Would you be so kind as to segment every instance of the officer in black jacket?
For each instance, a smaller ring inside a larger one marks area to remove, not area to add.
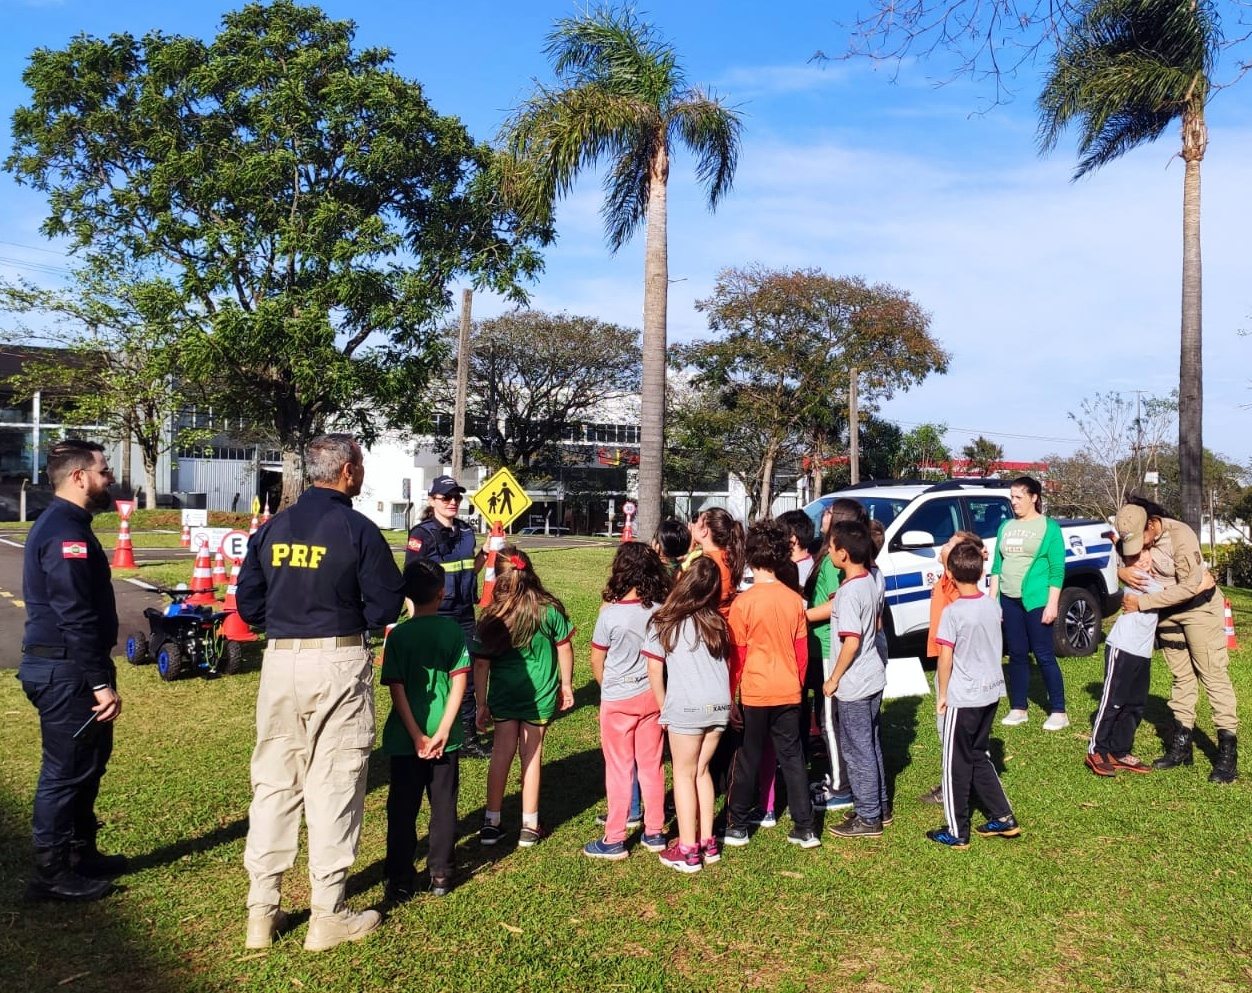
[[[367,936],[382,920],[376,911],[351,912],[344,903],[346,879],[356,856],[364,804],[367,765],[375,734],[372,656],[365,637],[397,619],[403,602],[403,581],[388,544],[375,524],[351,507],[351,499],[360,493],[364,472],[362,451],[351,435],[333,434],[313,439],[306,451],[306,472],[313,485],[288,509],[279,513],[251,538],[236,590],[239,614],[246,622],[265,629],[268,636],[257,700],[257,743],[251,759],[252,799],[244,861],[249,874],[247,948],[267,948],[286,919],[280,908],[282,877],[294,862],[302,810],[307,827],[310,888],[310,923],[304,947],[316,952]]]
[[[118,623],[109,562],[91,527],[92,513],[109,507],[112,475],[99,444],[74,438],[56,444],[48,454],[46,470],[56,495],[29,532],[24,555],[23,596],[28,611],[18,675],[24,691],[39,712],[43,754],[34,804],[35,875],[27,889],[29,899],[95,900],[112,890],[110,878],[126,870],[123,856],[102,856],[96,845],[98,826],[94,806],[113,744],[113,724],[122,709],[111,652],[117,640]]]
[[[485,552],[477,552],[475,531],[457,515],[466,490],[452,476],[439,475],[432,483],[428,493],[428,507],[421,521],[409,531],[404,565],[423,559],[438,564],[444,569],[445,589],[438,613],[454,620],[462,627],[468,645],[474,641],[476,634],[477,573],[483,567]],[[464,738],[461,754],[473,757],[487,757],[491,751],[480,741],[476,728],[472,676],[461,710]]]

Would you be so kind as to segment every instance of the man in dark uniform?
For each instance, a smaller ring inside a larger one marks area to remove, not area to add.
[[[113,745],[113,724],[122,709],[111,651],[116,642],[118,624],[109,561],[91,529],[92,513],[109,507],[112,475],[98,443],[74,439],[57,443],[48,454],[46,469],[56,495],[29,532],[24,555],[23,597],[28,611],[18,677],[26,694],[39,712],[42,743],[42,763],[34,801],[35,874],[26,892],[30,899],[96,900],[112,891],[110,878],[126,870],[124,857],[101,855],[96,844],[98,826],[94,805]]]
[[[429,490],[429,505],[422,520],[410,530],[406,547],[405,566],[420,559],[439,564],[445,571],[445,591],[437,614],[454,619],[462,627],[467,643],[472,643],[476,635],[475,606],[477,602],[477,572],[483,567],[485,552],[477,552],[475,531],[457,515],[466,490],[451,476],[441,475],[434,480]],[[476,729],[472,676],[460,714],[464,732],[463,756],[488,757],[491,751],[480,740]]]
[[[351,499],[360,493],[364,474],[362,450],[349,434],[332,434],[313,439],[306,452],[306,474],[313,485],[291,507],[277,515],[251,538],[235,592],[241,618],[268,633],[257,703],[257,742],[251,759],[252,799],[244,860],[249,874],[247,948],[267,948],[286,919],[280,907],[282,877],[295,861],[302,810],[307,827],[310,886],[310,924],[304,948],[316,952],[365,937],[382,923],[377,911],[351,912],[344,903],[346,877],[356,857],[364,804],[367,764],[375,735],[373,665],[366,635],[396,620],[403,602],[403,579],[379,527],[352,508]]]

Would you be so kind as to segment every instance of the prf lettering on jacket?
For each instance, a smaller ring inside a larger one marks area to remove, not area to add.
[[[325,546],[311,546],[299,543],[283,543],[275,542],[272,546],[272,566],[276,568],[283,566],[317,569],[323,556],[327,550]]]

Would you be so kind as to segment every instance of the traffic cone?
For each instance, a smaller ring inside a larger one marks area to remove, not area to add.
[[[223,609],[227,614],[222,623],[222,634],[229,640],[239,642],[248,642],[257,640],[257,636],[245,622],[238,616],[236,597],[238,580],[243,559],[233,559],[232,569],[227,587]]]
[[[263,526],[268,523],[271,518],[268,502],[264,506],[262,516],[259,523]]]
[[[211,576],[215,592],[220,587],[226,587],[228,584],[228,578],[225,566],[225,559],[222,551],[219,547],[215,555]]]
[[[180,538],[180,547],[185,548],[190,548],[191,544],[190,525],[183,523]]]
[[[1233,618],[1232,606],[1229,599],[1224,599],[1224,625],[1226,640],[1226,645],[1229,650],[1235,650],[1239,647],[1237,641]]]
[[[620,543],[628,543],[633,542],[634,538],[633,529],[633,524],[628,518],[620,535]]]
[[[386,646],[387,640],[397,623],[392,623],[385,626],[382,645],[374,659],[374,665],[380,668],[384,663]]]
[[[196,556],[191,581],[189,588],[193,594],[185,602],[194,605],[215,604],[215,596],[213,584],[211,560],[208,549],[208,542],[201,543]]]
[[[506,541],[501,522],[497,520],[492,522],[492,528],[486,545],[487,554],[484,566],[484,578],[482,594],[479,603],[480,608],[491,604],[496,578],[496,563],[499,550],[504,547]]]
[[[112,560],[112,565],[114,569],[120,568],[135,569],[136,565],[134,558],[129,522],[125,516],[120,519],[119,534]]]
[[[249,530],[249,536],[254,535],[259,529],[259,523],[257,514],[254,512],[252,515]]]

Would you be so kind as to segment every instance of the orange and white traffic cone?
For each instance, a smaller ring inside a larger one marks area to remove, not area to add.
[[[215,591],[219,588],[228,586],[228,578],[225,566],[225,559],[222,551],[219,547],[215,555],[211,576]]]
[[[259,522],[257,514],[253,512],[251,519],[249,530],[249,536],[254,535],[259,529]]]
[[[1224,599],[1224,625],[1226,640],[1226,645],[1229,650],[1235,650],[1239,647],[1237,641],[1233,617],[1232,605],[1229,599]]]
[[[236,597],[238,580],[243,559],[233,559],[232,569],[222,609],[228,613],[222,623],[222,633],[229,641],[246,642],[255,641],[257,636],[245,622],[238,616]]]
[[[506,545],[506,540],[501,523],[497,520],[492,523],[491,531],[486,544],[487,556],[484,565],[484,578],[482,594],[479,603],[480,608],[490,604],[492,600],[496,578],[496,567],[498,552]]]
[[[185,548],[190,548],[191,544],[190,526],[185,523],[182,526],[180,538],[180,547]]]
[[[126,516],[122,516],[120,520],[119,533],[112,560],[112,568],[116,569],[120,568],[135,569],[136,565],[134,558],[129,522]]]
[[[260,522],[261,526],[267,524],[271,518],[268,502],[264,506]]]
[[[212,568],[207,541],[201,543],[196,556],[190,586],[192,594],[186,602],[193,605],[215,604],[215,595],[212,576]]]

